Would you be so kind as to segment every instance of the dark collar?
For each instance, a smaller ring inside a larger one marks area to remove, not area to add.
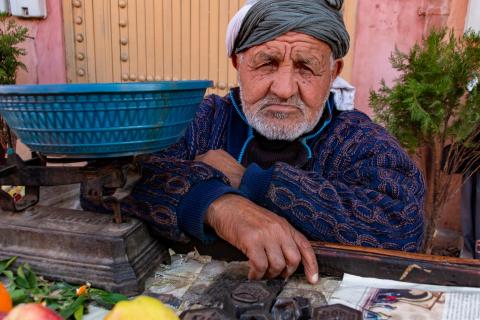
[[[243,145],[237,153],[237,159],[242,165],[246,166],[254,162],[264,168],[270,167],[274,162],[284,162],[297,167],[303,167],[312,156],[312,152],[308,144],[308,141],[318,136],[332,120],[335,108],[334,103],[333,94],[331,94],[325,111],[316,127],[310,132],[305,134],[294,141],[274,140],[270,140],[264,137],[252,129],[249,125],[241,108],[241,102],[239,88],[235,88],[230,91],[229,98],[238,115],[248,127],[247,137],[243,139]],[[238,126],[238,123],[231,123],[232,126]]]

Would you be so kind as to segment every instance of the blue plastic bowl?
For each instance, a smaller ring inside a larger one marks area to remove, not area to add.
[[[193,118],[197,108],[204,96],[206,88],[212,86],[212,81],[178,81],[172,82],[79,84],[19,85],[0,86],[0,113],[10,127],[30,149],[48,155],[81,158],[94,158],[126,156],[157,151],[177,141]]]

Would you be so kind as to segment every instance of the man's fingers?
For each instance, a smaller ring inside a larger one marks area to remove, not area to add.
[[[302,257],[298,247],[297,247],[296,243],[292,241],[292,244],[287,244],[282,246],[282,249],[283,253],[286,263],[286,267],[283,271],[282,273],[282,277],[287,278],[289,277],[295,272],[299,265],[302,259]]]
[[[280,246],[276,243],[270,243],[266,248],[266,253],[268,260],[268,268],[266,274],[266,278],[274,278],[280,275],[286,267],[286,261],[284,255]]]
[[[210,205],[206,215],[206,222],[213,227],[218,235],[241,250],[249,258],[249,279],[254,280],[261,279],[266,276],[275,277],[283,273],[287,277],[296,270],[301,259],[304,265],[306,274],[309,282],[314,283],[318,282],[318,267],[315,255],[309,242],[302,234],[297,231],[284,219],[256,205],[248,200],[236,195],[230,195],[232,201],[227,201],[228,194],[216,200]],[[228,209],[233,208],[234,214]]]
[[[312,284],[318,283],[318,266],[316,257],[313,249],[310,243],[300,232],[294,231],[293,236],[301,255],[306,277],[308,281]]]
[[[249,259],[249,268],[248,279],[253,280],[258,280],[262,279],[265,275],[268,269],[269,264],[268,263],[268,259],[265,250],[262,248],[257,248],[249,252],[245,253]]]

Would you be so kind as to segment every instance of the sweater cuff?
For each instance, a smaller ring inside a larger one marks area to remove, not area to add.
[[[207,210],[211,203],[223,195],[230,193],[242,195],[242,194],[239,190],[227,185],[219,179],[212,179],[199,182],[192,186],[188,192],[181,201],[177,209],[177,215],[178,225],[181,230],[197,238],[204,243],[210,243],[217,239],[217,237],[214,232],[206,230],[204,221]]]
[[[247,195],[250,200],[258,204],[262,204],[265,200],[268,189],[272,178],[273,170],[273,166],[267,169],[263,169],[255,163],[251,163],[247,168],[242,178],[240,186],[240,191]]]

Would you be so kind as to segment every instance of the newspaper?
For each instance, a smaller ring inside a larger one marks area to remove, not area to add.
[[[480,320],[480,288],[454,287],[445,286],[425,285],[372,278],[366,278],[345,274],[343,280],[338,288],[329,299],[328,304],[340,303],[363,312],[364,318],[370,320],[399,319],[419,319],[426,320],[430,319],[455,320]]]

